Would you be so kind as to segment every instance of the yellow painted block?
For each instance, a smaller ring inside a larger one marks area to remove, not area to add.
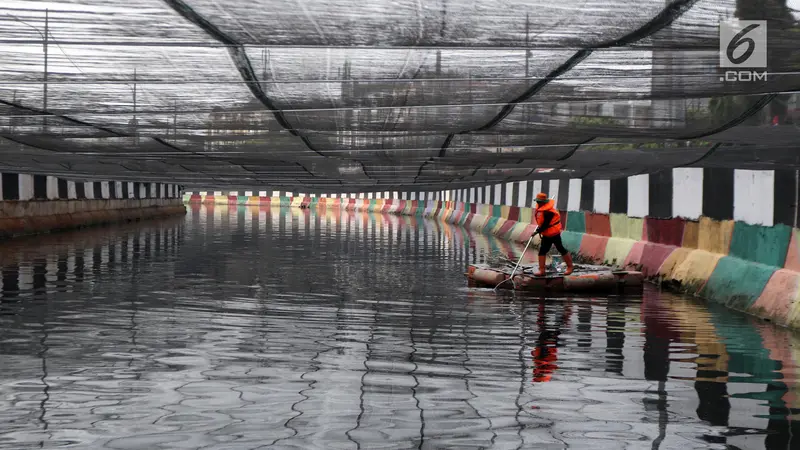
[[[630,239],[638,241],[642,239],[644,222],[642,218],[631,218],[624,214],[615,214],[610,215],[611,236],[615,238]]]
[[[685,221],[684,228],[682,240],[682,247],[694,249],[698,248],[699,224],[698,222],[690,221]]]
[[[250,196],[247,201],[247,205],[256,206],[260,205],[260,197],[256,196]]]
[[[480,214],[475,214],[470,224],[470,228],[474,230],[481,231],[485,226],[488,220],[487,216]]]
[[[612,237],[608,239],[604,259],[605,263],[611,265],[618,267],[622,266],[622,265],[636,242],[635,240]]]
[[[510,207],[505,205],[502,205],[501,208],[501,217],[504,219],[508,219],[510,216]]]
[[[689,250],[684,259],[680,263],[675,265],[668,278],[679,281],[684,286],[691,288],[691,291],[695,291],[710,278],[718,262],[724,255],[709,252],[702,250],[676,249],[662,266],[666,266],[671,257],[682,250]]]
[[[735,222],[731,220],[721,221],[717,221],[706,217],[702,217],[699,222],[699,226],[697,244],[697,248],[703,250],[713,253],[717,253],[728,256]]]
[[[532,223],[533,213],[533,208],[524,207],[520,209],[520,216],[519,221],[528,224]]]

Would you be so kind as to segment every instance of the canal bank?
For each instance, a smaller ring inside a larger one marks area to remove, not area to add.
[[[210,196],[204,193],[188,194],[185,201],[212,204],[280,205],[309,208],[328,207],[430,217],[524,244],[536,229],[531,201],[536,192],[543,191],[555,198],[565,226],[564,241],[567,248],[581,261],[640,271],[651,281],[667,289],[705,299],[795,329],[800,329],[800,307],[797,300],[800,293],[800,230],[789,225],[797,222],[798,210],[787,196],[796,189],[794,176],[776,171],[762,171],[686,168],[613,180],[539,180],[441,192],[392,192],[340,195],[335,197],[290,196],[272,197],[246,195]]]
[[[180,197],[180,187],[172,184],[128,182],[78,182],[47,176],[7,173],[0,173],[0,239],[4,239],[114,223],[120,223],[186,214],[186,210]]]

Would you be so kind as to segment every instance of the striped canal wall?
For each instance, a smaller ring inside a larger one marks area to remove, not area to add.
[[[537,192],[543,191],[555,198],[565,224],[564,241],[568,249],[583,259],[627,269],[641,270],[651,279],[669,287],[795,328],[800,328],[800,242],[797,201],[800,189],[795,171],[759,171],[705,168],[675,168],[656,173],[611,180],[556,179],[523,181],[440,192],[397,192],[301,195],[280,192],[278,196],[225,195],[226,203],[338,208],[430,217],[518,242],[526,242],[535,229],[531,202]],[[192,202],[218,202],[218,196],[198,193],[188,193],[184,200]]]
[[[0,239],[108,223],[123,222],[186,213],[182,203],[180,186],[172,184],[127,182],[79,182],[48,176],[11,173],[0,173]]]

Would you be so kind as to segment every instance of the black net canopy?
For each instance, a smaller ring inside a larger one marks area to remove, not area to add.
[[[449,189],[530,178],[534,176],[609,179],[679,166],[800,169],[800,36],[800,0],[184,0],[3,0],[0,4],[0,172],[45,173],[72,179],[167,182],[206,187],[268,186],[312,192],[389,190],[402,188]]]

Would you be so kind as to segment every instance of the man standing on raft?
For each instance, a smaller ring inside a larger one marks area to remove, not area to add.
[[[545,276],[546,255],[554,244],[568,265],[564,275],[570,275],[573,271],[573,262],[570,254],[563,245],[561,238],[561,232],[562,230],[559,211],[555,207],[555,202],[544,193],[539,193],[536,197],[536,203],[535,218],[538,226],[536,233],[540,234],[541,238],[540,248],[538,253],[539,271],[534,276]]]

